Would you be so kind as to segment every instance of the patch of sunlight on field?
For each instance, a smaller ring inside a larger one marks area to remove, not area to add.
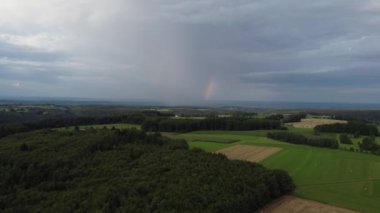
[[[343,120],[328,119],[314,118],[305,118],[307,119],[302,119],[301,122],[290,123],[290,125],[293,125],[294,127],[301,128],[308,128],[312,129],[319,125],[333,124],[340,123],[347,123],[347,121]]]

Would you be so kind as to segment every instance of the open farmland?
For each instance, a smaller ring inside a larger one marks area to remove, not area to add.
[[[275,153],[281,150],[281,148],[275,147],[256,146],[242,145],[238,145],[234,146],[217,151],[216,153],[218,153],[226,155],[229,159],[236,160],[243,160],[253,162],[259,162],[270,156]]]
[[[347,121],[341,120],[329,119],[311,118],[305,118],[307,119],[302,119],[301,122],[289,123],[291,125],[297,128],[310,128],[312,129],[319,125],[333,124],[340,123],[347,123]]]
[[[186,139],[192,148],[200,148],[210,152],[224,151],[234,149],[235,146],[249,146],[258,147],[277,148],[282,149],[260,162],[265,166],[274,169],[284,169],[291,175],[295,182],[297,187],[294,195],[298,197],[316,201],[347,209],[352,209],[361,212],[379,212],[380,206],[380,157],[373,155],[339,150],[311,147],[300,145],[289,144],[266,138],[265,136],[267,131],[248,131],[244,132],[234,131],[205,131],[203,132],[195,132],[184,134],[173,135],[173,137]],[[239,142],[228,144],[216,143],[204,141],[192,142],[193,138],[210,138],[216,138],[234,140],[239,140]],[[290,131],[297,132],[299,128],[290,128]],[[311,133],[305,131],[306,135]],[[330,133],[325,135],[330,137]],[[305,129],[301,129],[303,133]]]

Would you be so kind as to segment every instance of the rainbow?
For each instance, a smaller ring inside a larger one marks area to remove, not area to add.
[[[205,90],[203,94],[203,98],[205,99],[209,99],[209,98],[212,94],[214,87],[214,82],[211,80],[210,79],[207,83]]]

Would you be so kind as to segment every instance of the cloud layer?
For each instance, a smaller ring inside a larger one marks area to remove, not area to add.
[[[233,0],[79,0],[75,1],[53,0],[34,0],[30,1],[2,0],[0,11],[0,95],[19,96],[40,96],[162,100],[168,103],[195,103],[206,99],[215,100],[253,100],[378,102],[380,71],[380,4],[375,0],[323,0],[312,2],[301,0]]]

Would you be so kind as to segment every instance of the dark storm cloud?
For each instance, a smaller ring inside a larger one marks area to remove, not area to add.
[[[68,95],[98,97],[160,99],[172,103],[181,103],[199,101],[203,99],[254,100],[297,100],[312,101],[317,97],[321,101],[346,101],[354,94],[364,94],[357,101],[378,101],[375,94],[380,92],[377,82],[379,78],[380,34],[380,4],[373,0],[324,0],[308,2],[301,0],[268,0],[262,1],[234,0],[153,0],[149,1],[123,0],[83,0],[79,3],[70,2],[39,0],[33,3],[18,3],[8,0],[0,21],[0,56],[3,62],[0,66],[0,89],[4,90],[18,84],[33,85],[33,94],[28,93],[27,86],[18,93],[41,96],[47,88],[51,88],[49,95]],[[46,13],[39,13],[42,4]]]
[[[336,70],[325,72],[308,73],[302,72],[283,73],[279,72],[272,73],[268,72],[264,73],[250,75],[242,77],[242,81],[249,83],[266,83],[285,86],[291,86],[300,88],[309,87],[328,87],[332,86],[337,87],[343,86],[358,87],[366,87],[371,86],[378,85],[378,79],[380,79],[380,73],[376,70],[371,69],[367,70],[360,69],[359,72],[357,68],[352,70]]]

